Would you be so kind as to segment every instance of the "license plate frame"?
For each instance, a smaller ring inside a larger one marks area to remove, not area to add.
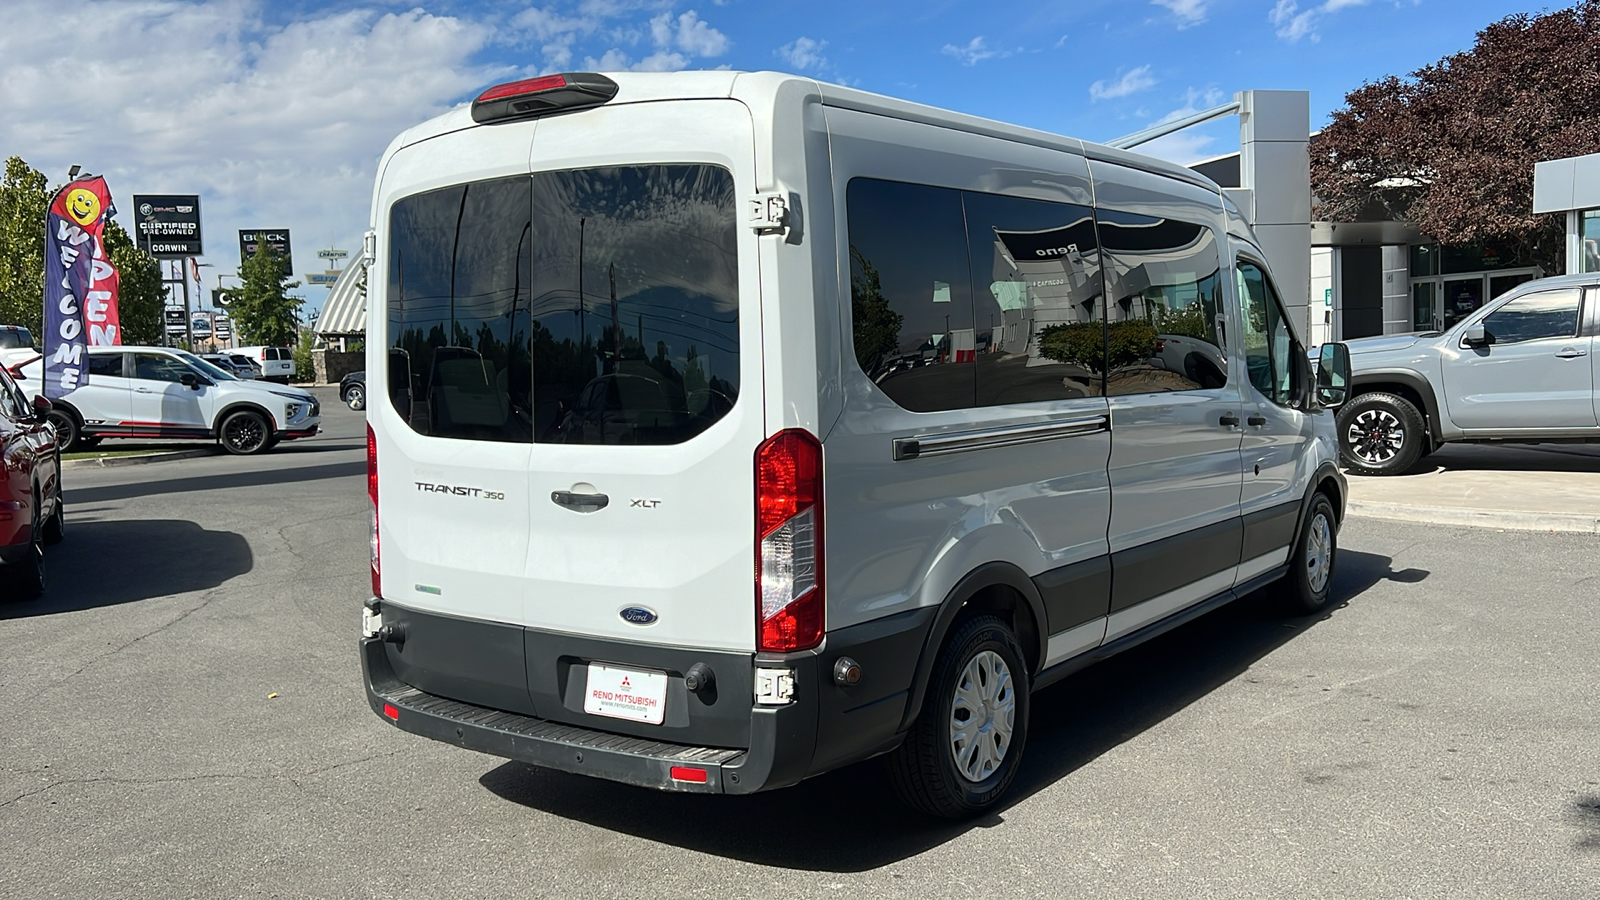
[[[660,726],[664,721],[668,679],[666,672],[595,662],[586,665],[584,703],[584,712],[589,714]]]

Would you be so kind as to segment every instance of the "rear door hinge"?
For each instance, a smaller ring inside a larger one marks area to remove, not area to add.
[[[782,233],[789,227],[790,205],[789,195],[781,192],[764,192],[753,195],[747,202],[747,225],[757,234]]]

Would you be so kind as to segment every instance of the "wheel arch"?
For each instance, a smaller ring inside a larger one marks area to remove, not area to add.
[[[1432,384],[1422,374],[1406,369],[1381,369],[1354,375],[1351,380],[1351,393],[1347,404],[1365,393],[1385,392],[1394,394],[1410,401],[1422,412],[1429,435],[1436,442],[1442,442],[1444,430],[1437,394]]]
[[[961,578],[941,603],[918,660],[905,713],[899,730],[903,732],[916,720],[925,699],[934,663],[948,636],[959,622],[976,615],[988,614],[998,616],[1010,625],[1022,648],[1030,678],[1038,673],[1046,656],[1045,651],[1048,636],[1042,626],[1047,621],[1043,600],[1036,585],[1021,569],[1011,563],[995,561],[980,565]]]
[[[213,436],[220,438],[220,431],[222,423],[231,415],[242,410],[248,410],[260,414],[265,420],[270,434],[275,434],[280,430],[272,413],[264,406],[254,400],[236,400],[221,408],[214,417],[211,429]]]

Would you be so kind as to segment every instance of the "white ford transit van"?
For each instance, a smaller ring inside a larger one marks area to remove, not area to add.
[[[1090,144],[781,74],[704,73],[551,76],[490,88],[473,103],[403,133],[382,157],[374,200],[367,363],[373,596],[365,610],[361,656],[372,709],[405,731],[542,766],[669,790],[748,794],[887,753],[901,794],[934,815],[967,816],[998,802],[1018,770],[1028,732],[1030,691],[1275,580],[1302,613],[1327,605],[1345,494],[1329,409],[1340,401],[1349,358],[1328,344],[1315,377],[1248,226],[1212,183],[1187,169]]]

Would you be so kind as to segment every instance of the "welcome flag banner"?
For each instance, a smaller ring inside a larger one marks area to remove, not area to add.
[[[55,400],[87,382],[86,351],[93,330],[99,343],[119,343],[119,323],[115,309],[117,275],[106,256],[101,239],[106,220],[115,213],[108,187],[102,177],[75,180],[60,190],[53,200],[46,221],[44,320],[45,396]]]

